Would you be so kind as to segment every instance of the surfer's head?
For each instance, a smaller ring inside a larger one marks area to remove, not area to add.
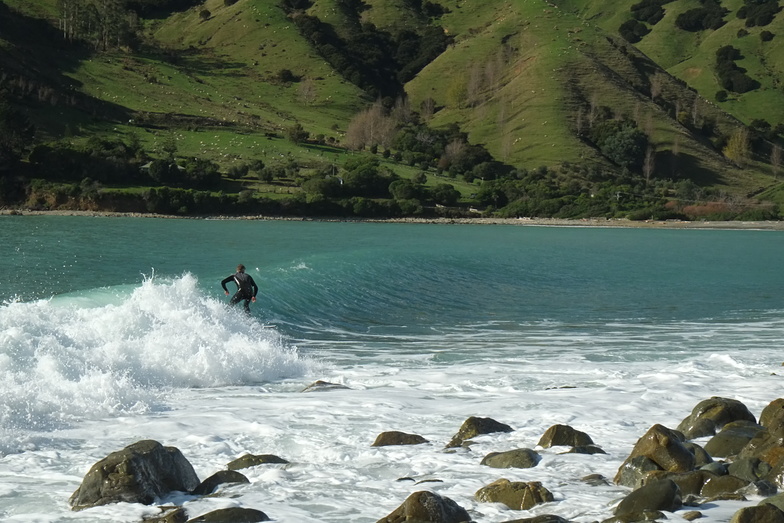
[[[237,272],[244,273],[245,271],[245,267],[243,264],[239,264],[237,267]]]

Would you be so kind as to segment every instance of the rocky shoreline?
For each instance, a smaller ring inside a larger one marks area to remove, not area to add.
[[[611,516],[600,523],[626,523],[667,520],[675,513],[688,522],[704,517],[699,508],[724,500],[749,502],[733,515],[729,523],[784,523],[784,494],[776,494],[784,484],[784,399],[778,398],[769,403],[756,418],[741,401],[713,396],[697,404],[674,430],[655,423],[636,443],[611,480],[595,473],[581,479],[586,487],[613,484],[630,488],[629,494],[606,507]],[[98,506],[123,502],[157,505],[172,493],[183,492],[195,499],[202,496],[237,496],[223,490],[234,484],[251,483],[240,470],[256,467],[287,466],[289,462],[279,456],[247,454],[233,461],[204,481],[200,481],[191,465],[180,450],[152,440],[142,440],[111,454],[93,465],[69,500],[72,510],[79,511]],[[567,425],[554,425],[543,434],[535,447],[488,453],[476,466],[503,469],[525,468],[535,470],[540,460],[540,452],[555,451],[561,454],[605,454],[590,436]],[[550,513],[530,518],[509,520],[505,523],[567,523],[571,521],[557,514],[559,504],[546,485],[538,481],[519,482],[501,477],[476,491],[473,498],[480,503],[498,503],[516,511],[525,511],[542,504],[549,504]],[[474,520],[458,501],[423,488],[410,494],[396,510],[379,519],[377,523],[470,523]],[[228,523],[268,521],[271,517],[257,508],[235,507],[220,509],[193,517],[184,506],[159,506],[161,514],[144,520],[150,523]],[[472,416],[466,420],[444,449],[470,448],[475,437],[515,431],[512,427],[493,419]],[[392,431],[380,434],[373,446],[417,445],[430,443],[421,436]],[[328,382],[318,382],[301,392],[334,390]],[[703,447],[691,440],[710,437]],[[763,498],[758,503],[747,498]]]
[[[413,217],[381,219],[352,219],[308,217],[288,217],[257,215],[252,215],[235,217],[222,215],[208,216],[184,216],[147,213],[130,213],[101,211],[55,210],[0,209],[0,216],[76,216],[99,217],[119,217],[175,219],[244,220],[316,221],[334,222],[400,223],[421,224],[474,225],[500,225],[554,227],[607,227],[630,228],[687,229],[733,230],[784,230],[784,221],[712,221],[654,220],[636,221],[625,219],[593,218],[575,219],[543,218],[419,218]]]

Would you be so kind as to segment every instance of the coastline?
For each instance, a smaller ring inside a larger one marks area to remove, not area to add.
[[[184,216],[147,213],[138,213],[98,211],[64,210],[48,210],[0,209],[0,216],[75,216],[98,217],[120,217],[174,219],[247,220],[321,221],[330,222],[395,223],[469,225],[503,225],[553,227],[609,227],[632,228],[687,229],[735,230],[761,230],[784,231],[784,221],[702,221],[656,220],[635,221],[626,219],[592,218],[576,219],[542,218],[419,218],[413,217],[381,219],[367,219],[269,216],[264,215],[232,216],[217,215],[213,216]]]

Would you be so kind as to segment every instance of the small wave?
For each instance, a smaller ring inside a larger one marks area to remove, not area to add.
[[[173,389],[255,384],[304,375],[313,364],[298,354],[274,328],[266,328],[257,320],[200,291],[195,276],[186,275],[165,282],[150,278],[125,293],[100,289],[77,296],[65,296],[25,303],[15,302],[0,307],[0,393],[4,399],[0,411],[0,429],[44,431],[63,427],[76,420],[165,409],[164,396]]]

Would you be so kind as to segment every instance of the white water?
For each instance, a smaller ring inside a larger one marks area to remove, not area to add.
[[[156,508],[123,503],[71,513],[67,501],[91,465],[111,452],[144,438],[179,448],[202,480],[245,453],[280,455],[292,463],[243,469],[251,484],[221,488],[221,496],[204,498],[175,495],[160,502],[184,503],[191,517],[228,505],[260,509],[279,522],[375,522],[396,508],[413,491],[428,489],[457,501],[477,522],[494,523],[549,513],[585,523],[610,517],[613,506],[629,489],[612,485],[591,488],[579,479],[598,472],[610,481],[638,438],[657,422],[672,428],[700,401],[714,395],[740,399],[758,416],[763,406],[782,394],[780,342],[784,325],[775,313],[758,321],[674,322],[655,325],[624,323],[609,326],[569,325],[547,322],[531,325],[489,324],[408,336],[383,335],[349,339],[335,331],[331,341],[293,341],[201,291],[195,277],[188,275],[168,281],[147,280],[137,287],[110,288],[27,303],[11,303],[0,307],[0,385],[1,398],[0,520],[12,522],[136,522]],[[608,455],[558,454],[566,449],[538,449],[544,458],[536,468],[499,470],[478,465],[485,453],[535,446],[545,431],[558,422],[588,433]],[[501,477],[522,481],[540,481],[555,494],[555,501],[527,511],[513,511],[501,505],[475,502],[475,490]],[[488,416],[514,427],[514,433],[480,436],[472,448],[447,451],[443,448],[468,416]],[[431,441],[427,445],[375,448],[369,446],[380,432],[391,430],[417,433]],[[743,503],[722,502],[700,507],[706,522],[726,522]],[[317,378],[346,385],[351,389],[303,394],[299,391]],[[441,482],[397,481],[404,477]]]

